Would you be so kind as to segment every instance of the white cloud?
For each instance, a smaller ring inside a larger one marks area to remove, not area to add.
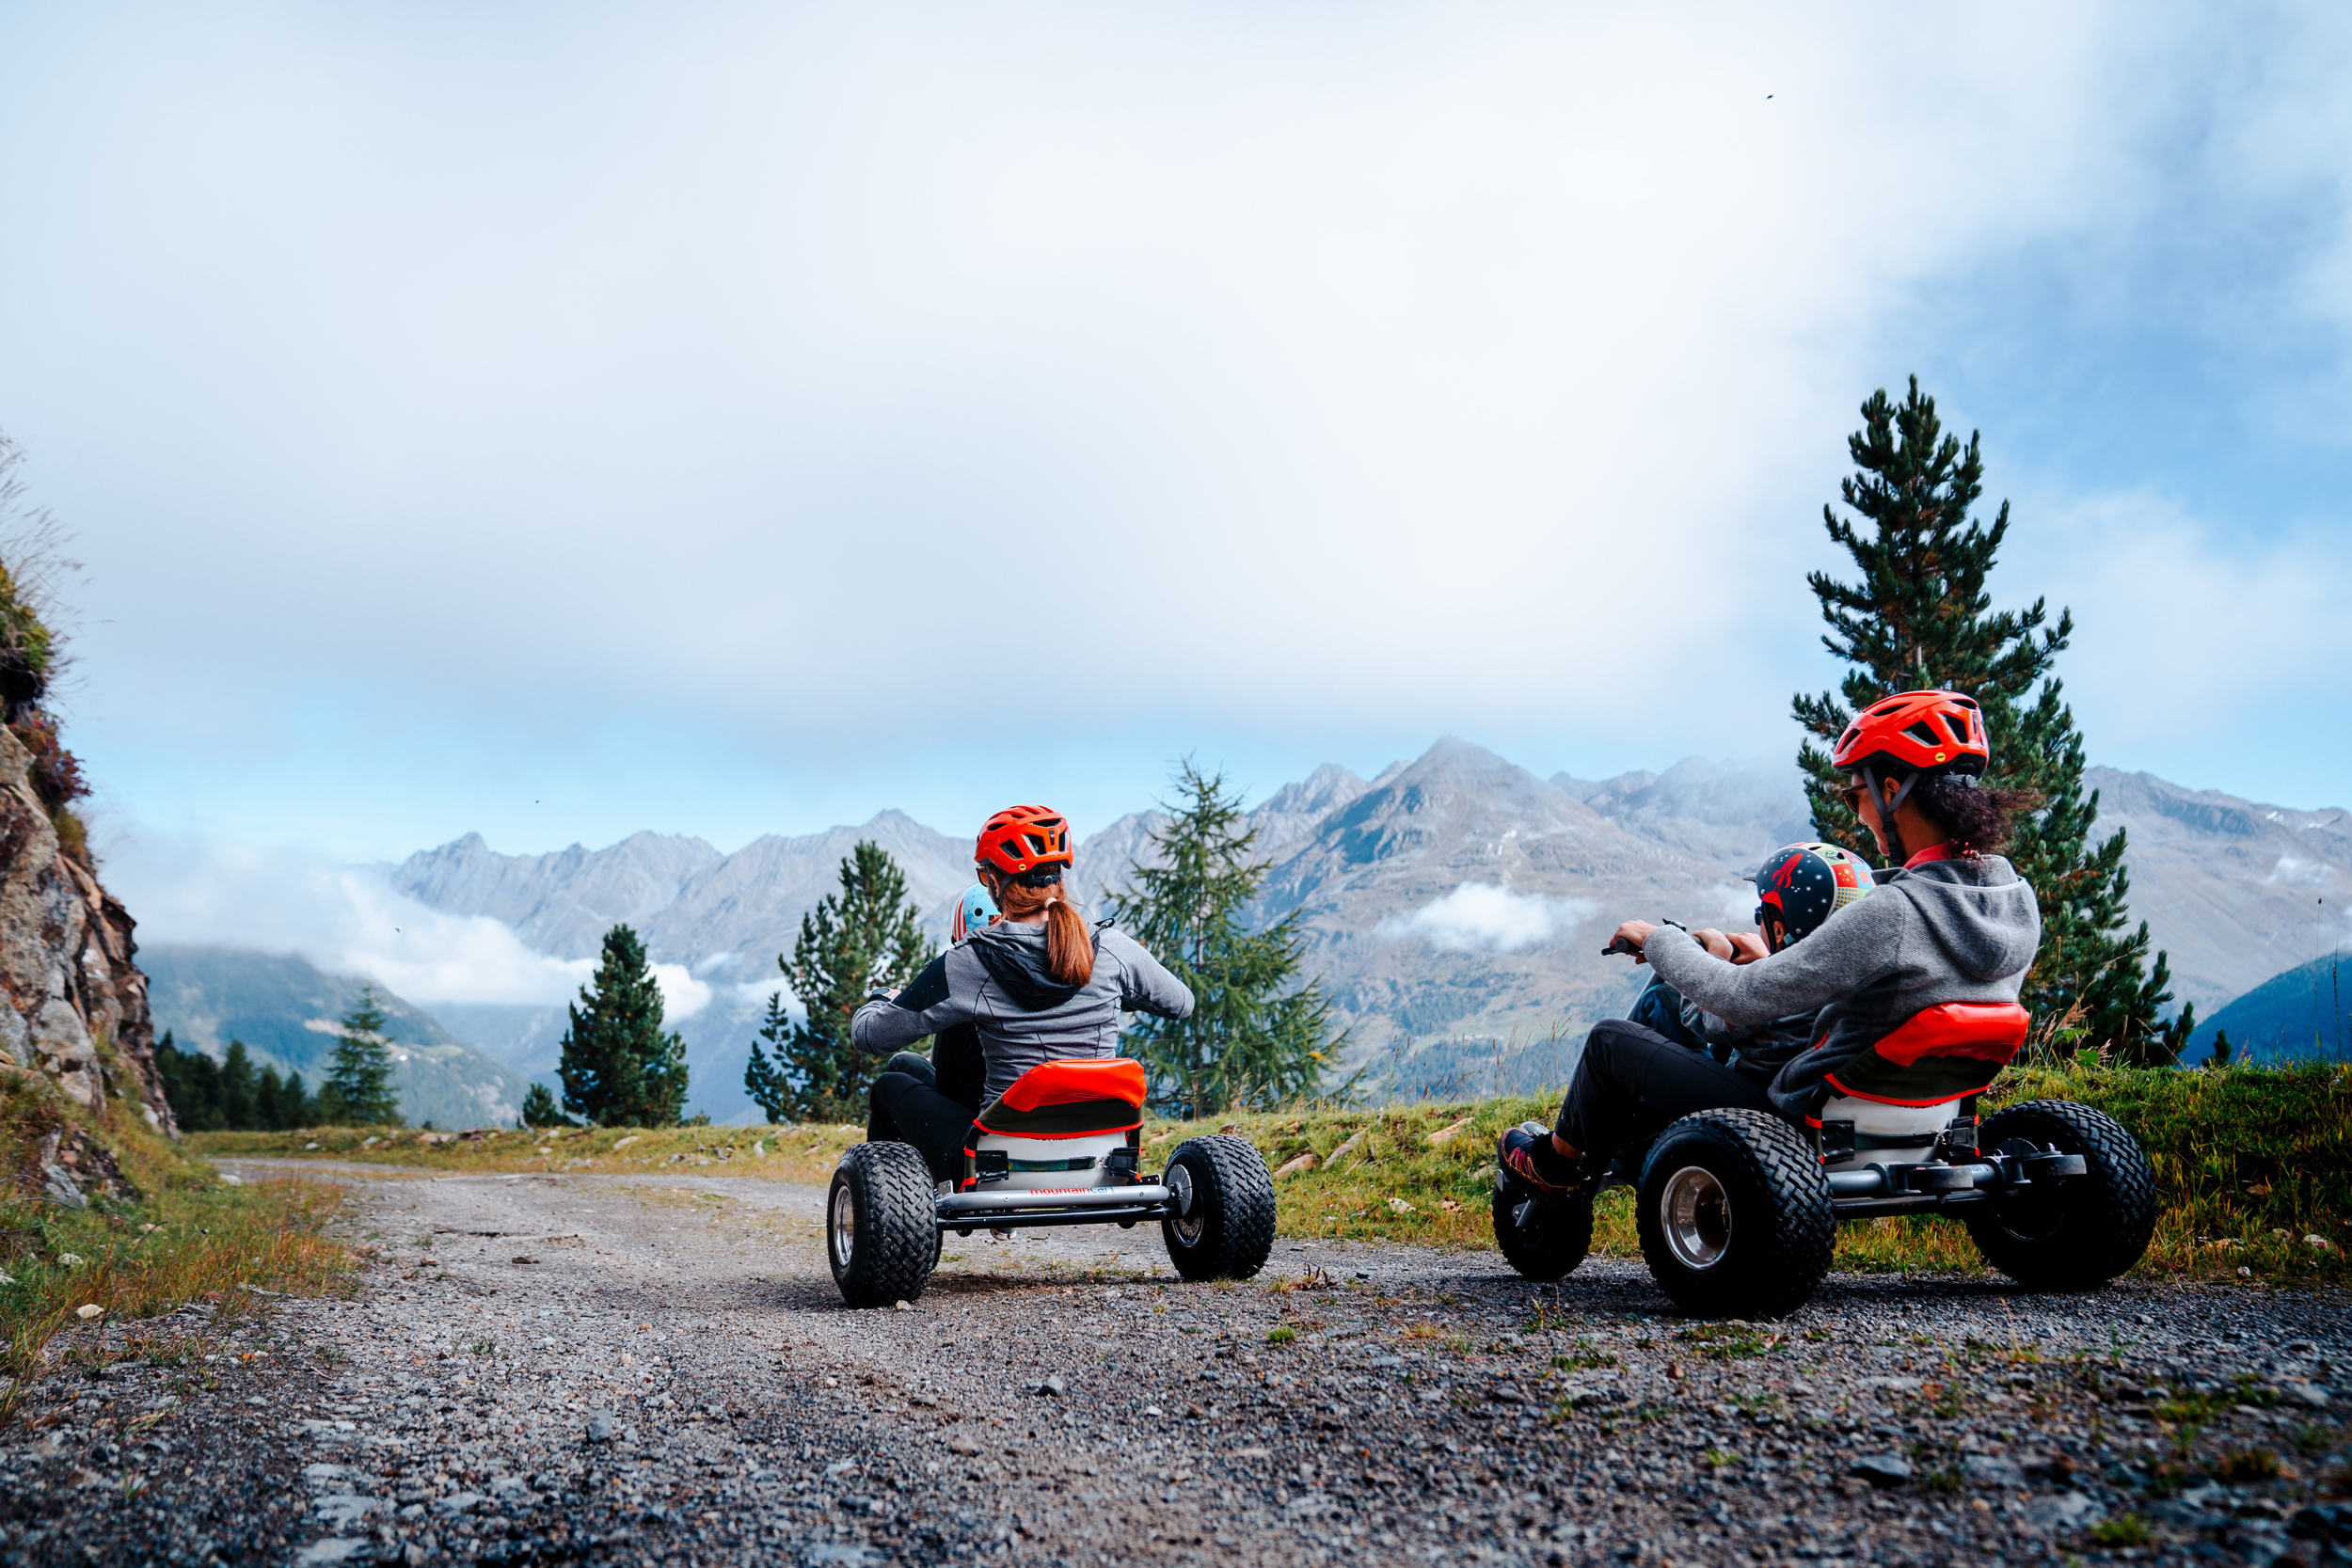
[[[2352,566],[2336,540],[2312,530],[2279,529],[2264,538],[2230,537],[2170,498],[2137,490],[2072,499],[2053,496],[2027,503],[2033,525],[2017,531],[2003,576],[2048,594],[2052,616],[2063,605],[2074,611],[2076,639],[2058,665],[2097,761],[2157,771],[2200,787],[2233,786],[2217,753],[2276,745],[2273,735],[2292,735],[2313,759],[2344,755],[2340,724],[2308,724],[2322,673],[2352,664]]]
[[[712,987],[692,975],[686,967],[675,964],[655,963],[650,968],[662,994],[665,1023],[672,1023],[698,1013],[709,1004],[713,996]]]
[[[1598,905],[1591,900],[1519,894],[1496,885],[1468,882],[1407,915],[1391,917],[1379,923],[1377,933],[1391,940],[1417,936],[1440,948],[1458,951],[1512,952],[1566,938],[1598,912]]]
[[[413,1001],[552,1004],[571,1000],[594,974],[592,959],[562,960],[530,950],[507,925],[487,916],[454,916],[431,910],[393,891],[379,869],[339,865],[295,850],[258,850],[149,832],[122,835],[107,847],[104,870],[109,887],[137,913],[142,942],[212,944],[299,955],[328,973],[367,977]],[[693,1016],[712,1000],[712,989],[677,964],[654,965],[669,1021]]]
[[[2284,883],[2295,886],[2325,889],[2335,880],[2335,870],[2325,862],[2308,861],[2290,855],[2280,855],[2272,871],[2262,879],[2266,884]]]
[[[1607,734],[1661,758],[1691,748],[1690,721],[1656,690],[1706,684],[1730,748],[1779,740],[1790,680],[1757,647],[1814,657],[1802,583],[1860,393],[1968,345],[1900,321],[1925,289],[2035,247],[2139,244],[2169,205],[2178,148],[2153,133],[2208,104],[2246,166],[2310,179],[2309,230],[2341,229],[2343,41],[2303,16],[2249,30],[2166,6],[1754,7],[928,7],[242,8],[238,25],[134,0],[133,11],[21,8],[0,25],[0,135],[13,241],[0,254],[0,416],[32,451],[38,497],[81,531],[96,594],[79,723],[127,814],[399,852],[472,828],[547,848],[670,819],[732,841],[905,803],[938,820],[946,780],[997,800],[1032,798],[1035,724],[914,725],[887,693],[926,689],[973,657],[975,587],[1054,600],[1074,637],[1119,645],[1181,625],[1181,679],[1115,657],[1072,659],[1058,676],[1054,760],[1072,773],[1146,764],[1096,797],[1124,810],[1171,754],[1276,736],[1320,763],[1327,735],[1375,747],[1457,729],[1529,756],[1523,736]],[[2312,271],[2312,309],[2341,311],[2349,244]],[[1640,650],[1647,678],[1563,680]]]

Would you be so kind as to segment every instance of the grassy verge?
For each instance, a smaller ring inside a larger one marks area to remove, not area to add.
[[[409,1167],[439,1173],[536,1172],[641,1173],[661,1169],[755,1175],[786,1181],[827,1181],[844,1150],[866,1136],[863,1125],[805,1124],[788,1127],[684,1127],[666,1129],[578,1129],[544,1134],[496,1129],[437,1133],[408,1129],[326,1128],[282,1132],[207,1132],[191,1135],[188,1145],[201,1156],[357,1162]]]
[[[266,1311],[271,1295],[319,1293],[342,1284],[359,1256],[327,1230],[343,1195],[326,1182],[298,1179],[239,1185],[224,1182],[187,1150],[151,1132],[117,1102],[93,1113],[62,1099],[46,1082],[19,1074],[0,1084],[0,1166],[8,1175],[0,1196],[0,1422],[7,1421],[40,1375],[85,1356],[74,1331],[106,1327],[127,1334],[133,1352],[160,1360],[201,1362],[219,1335]],[[41,1168],[44,1155],[67,1168],[86,1193],[83,1208],[53,1200]],[[183,1304],[199,1301],[216,1307],[197,1325],[182,1319],[156,1322]]]
[[[2186,1072],[2077,1065],[2013,1069],[1986,1105],[2039,1098],[2074,1099],[2116,1117],[2148,1148],[2167,1206],[2141,1273],[2207,1275],[2277,1281],[2346,1283],[2345,1244],[2352,1242],[2352,1069],[2319,1066]],[[1492,1149],[1502,1130],[1525,1119],[1550,1120],[1557,1100],[1529,1098],[1373,1109],[1309,1106],[1238,1115],[1218,1122],[1146,1124],[1147,1165],[1185,1134],[1227,1129],[1249,1138],[1278,1171],[1307,1154],[1314,1159],[1279,1179],[1282,1234],[1488,1247]],[[863,1138],[862,1127],[591,1129],[541,1136],[513,1132],[456,1135],[364,1130],[202,1134],[193,1141],[206,1153],[362,1161],[446,1171],[694,1171],[811,1182],[826,1180],[842,1149]],[[1841,1227],[1837,1266],[1864,1271],[1981,1272],[1965,1229],[1953,1220],[1885,1218]],[[1605,1255],[1638,1257],[1629,1194],[1605,1196],[1596,1216],[1595,1249]]]

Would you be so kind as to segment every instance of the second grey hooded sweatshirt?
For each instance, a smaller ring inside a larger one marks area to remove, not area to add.
[[[2038,947],[2041,925],[2036,896],[2004,857],[1931,861],[1914,869],[1880,873],[1872,895],[1837,911],[1804,939],[1762,960],[1737,966],[1710,956],[1685,931],[1661,926],[1645,942],[1645,955],[1661,978],[1695,1005],[1734,1024],[1764,1024],[1793,1014],[1815,1012],[1813,1047],[1786,1063],[1767,1090],[1783,1115],[1812,1117],[1832,1093],[1822,1080],[1926,1007],[1948,1002],[2015,1002]]]
[[[1073,987],[1055,982],[1045,969],[1045,927],[1000,920],[942,954],[894,998],[875,996],[851,1016],[851,1042],[862,1051],[886,1054],[958,1023],[975,1023],[986,1063],[984,1096],[996,1098],[1029,1068],[1053,1059],[1117,1056],[1123,1013],[1140,1011],[1177,1020],[1189,1017],[1195,1005],[1191,991],[1134,940],[1106,925],[1096,927],[1093,974],[1084,986]]]

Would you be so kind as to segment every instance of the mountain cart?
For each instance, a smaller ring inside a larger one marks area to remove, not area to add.
[[[1975,1102],[2023,1043],[2030,1016],[2015,1004],[1947,1004],[1921,1011],[1829,1080],[1837,1094],[1803,1129],[1776,1116],[1745,1109],[1707,1110],[1681,1118],[1576,1192],[1541,1196],[1500,1164],[1492,1216],[1500,1251],[1521,1276],[1546,1281],[1565,1277],[1589,1251],[1595,1198],[1611,1186],[1633,1187],[1643,1255],[1660,1287],[1684,1310],[1702,1317],[1779,1317],[1804,1307],[1827,1273],[1837,1223],[1892,1214],[1948,1213],[1963,1222],[1988,1264],[2030,1289],[2095,1289],[2132,1267],[2149,1244],[2158,1209],[2153,1174],[2138,1143],[2108,1116],[2068,1101],[2035,1101],[2005,1107],[1979,1124]]]
[[[1251,1277],[1270,1256],[1277,1212],[1273,1180],[1257,1149],[1243,1138],[1222,1134],[1190,1138],[1176,1146],[1161,1173],[1144,1173],[1139,1137],[1146,1080],[1141,1064],[1127,1058],[1051,1061],[1032,1069],[978,1112],[960,1180],[935,1182],[922,1156],[908,1144],[861,1143],[845,1151],[828,1193],[826,1236],[831,1270],[847,1306],[884,1307],[919,1298],[938,1259],[945,1235],[1079,1225],[1134,1226],[1157,1220],[1172,1265],[1185,1280]]]

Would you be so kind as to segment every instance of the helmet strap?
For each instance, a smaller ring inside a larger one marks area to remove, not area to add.
[[[1883,834],[1890,860],[1899,866],[1907,858],[1900,833],[1896,822],[1896,812],[1906,799],[1920,776],[1917,770],[1903,778],[1891,802],[1883,799],[1879,786],[1879,779],[1875,769],[1866,765],[1860,771],[1881,820]]]

